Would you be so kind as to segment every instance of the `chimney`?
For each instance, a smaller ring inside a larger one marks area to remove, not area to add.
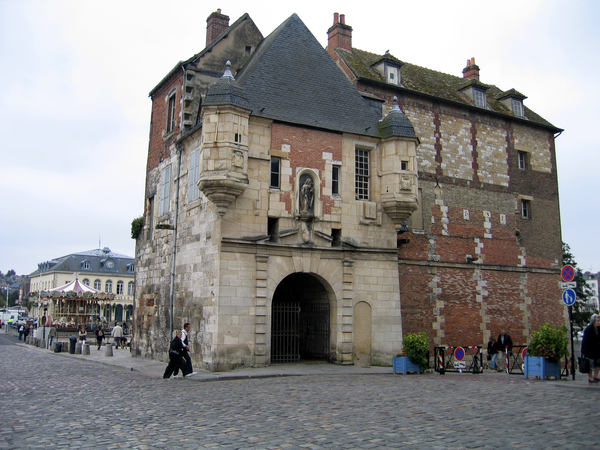
[[[467,60],[466,66],[463,70],[463,77],[469,79],[474,79],[478,81],[479,81],[479,73],[480,69],[475,63],[475,58],[473,57],[469,60]]]
[[[334,60],[337,59],[335,55],[335,49],[340,48],[352,51],[352,27],[345,24],[345,15],[336,13],[334,15],[334,22],[332,27],[328,31],[328,44],[327,51]]]
[[[206,47],[208,46],[229,27],[229,16],[221,14],[221,9],[219,8],[208,17],[207,22]]]

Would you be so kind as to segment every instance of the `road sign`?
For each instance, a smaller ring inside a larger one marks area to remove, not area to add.
[[[466,362],[462,361],[456,361],[453,363],[454,369],[460,370],[465,369],[466,369]]]
[[[575,270],[573,266],[571,265],[564,265],[561,271],[562,280],[566,282],[570,282],[574,280],[575,274]]]
[[[575,291],[572,289],[568,289],[563,291],[563,293],[562,297],[563,301],[567,306],[571,306],[575,303],[576,297]]]
[[[573,282],[561,282],[560,285],[561,289],[565,290],[568,289],[575,289],[577,286],[577,282],[571,281]]]
[[[457,347],[455,350],[454,354],[457,361],[461,361],[464,359],[465,355],[465,350],[461,347]]]

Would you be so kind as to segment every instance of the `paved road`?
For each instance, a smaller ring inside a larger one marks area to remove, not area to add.
[[[501,374],[396,375],[377,373],[369,375],[337,373],[303,376],[258,378],[212,382],[197,382],[193,378],[164,380],[152,373],[105,365],[92,360],[60,355],[23,345],[1,345],[0,350],[0,402],[3,412],[0,427],[0,449],[273,449],[499,449],[580,448],[583,442],[598,442],[597,426],[600,421],[600,389],[579,384],[533,380]]]

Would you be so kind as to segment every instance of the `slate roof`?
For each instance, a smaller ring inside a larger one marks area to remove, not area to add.
[[[39,264],[37,270],[29,275],[31,277],[45,272],[56,271],[70,271],[79,273],[80,278],[85,278],[85,274],[104,274],[127,275],[133,276],[133,272],[128,272],[128,265],[134,264],[134,258],[132,257],[113,252],[107,247],[103,249],[96,249],[87,251],[77,252],[54,259],[48,262]],[[111,270],[102,263],[110,258],[115,264]],[[90,269],[82,269],[82,262],[89,261],[90,265]]]
[[[401,66],[401,87],[386,83],[385,77],[372,66],[384,58],[380,55],[353,48],[352,52],[339,48],[335,51],[352,71],[357,78],[370,81],[386,84],[391,88],[400,91],[405,91],[429,96],[470,107],[476,108],[468,98],[459,92],[468,85],[474,83],[481,85],[486,91],[489,111],[510,116],[518,121],[530,122],[551,128],[555,131],[562,131],[524,105],[526,120],[515,117],[511,110],[499,100],[511,94],[517,98],[527,98],[513,89],[504,91],[493,85],[485,84],[481,82],[447,74],[402,61],[390,55],[383,55],[389,60],[396,60]]]
[[[261,43],[247,63],[241,68],[236,77],[239,85],[243,87],[249,99],[252,115],[269,119],[341,132],[348,132],[362,135],[377,136],[377,124],[380,119],[316,39],[297,15],[293,14],[265,39]]]
[[[236,81],[231,72],[231,65],[230,61],[227,61],[227,66],[223,76],[208,89],[203,106],[214,105],[232,105],[247,109],[251,109],[246,92]]]

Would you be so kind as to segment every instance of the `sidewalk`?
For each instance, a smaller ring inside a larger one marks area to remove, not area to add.
[[[342,365],[323,362],[315,362],[313,363],[299,363],[279,364],[258,368],[241,368],[226,372],[211,372],[206,370],[196,369],[197,374],[185,380],[206,381],[233,380],[256,378],[291,376],[330,375],[392,375],[392,367]],[[113,356],[106,356],[104,344],[99,351],[94,345],[90,345],[90,355],[62,353],[54,353],[48,350],[23,343],[15,344],[35,352],[44,352],[58,357],[71,358],[90,361],[141,373],[156,378],[161,378],[168,363],[152,360],[132,357],[129,349],[113,349]],[[482,374],[456,373],[447,372],[443,377],[472,377],[506,381],[511,382],[540,382],[536,379],[525,380],[523,375],[508,375],[503,372],[491,372],[487,371]],[[543,382],[560,387],[600,389],[600,384],[589,384],[586,375],[577,373],[576,380],[564,377],[560,380],[548,380]],[[436,373],[430,376],[443,378]]]

